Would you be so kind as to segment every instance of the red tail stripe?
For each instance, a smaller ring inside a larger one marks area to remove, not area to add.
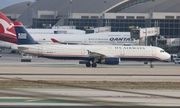
[[[22,26],[24,25],[20,22],[14,22],[14,26]]]
[[[50,39],[55,43],[59,43],[59,41],[53,38]]]

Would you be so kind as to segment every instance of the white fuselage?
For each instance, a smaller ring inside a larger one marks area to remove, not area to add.
[[[107,32],[103,33],[96,33],[80,35],[76,34],[73,35],[69,34],[63,35],[65,34],[55,34],[51,35],[45,34],[41,35],[37,34],[32,34],[33,39],[39,43],[44,44],[54,44],[51,39],[52,38],[58,40],[59,42],[68,43],[80,44],[93,45],[139,45],[139,41],[135,40],[132,40],[130,37],[130,33],[128,32]]]
[[[171,57],[170,56],[170,55],[160,48],[151,46],[119,46],[113,45],[115,46],[109,45],[92,45],[94,46],[88,45],[18,45],[18,50],[24,53],[37,55],[40,56],[49,58],[66,59],[75,59],[77,58],[78,60],[82,58],[84,59],[89,58],[88,51],[95,52],[95,53],[105,55],[105,57],[117,57],[122,59],[123,60],[129,59],[137,61],[135,60],[137,59],[142,60],[146,59],[159,60],[165,60]]]
[[[77,34],[82,35],[80,34],[85,34],[85,31],[84,30],[72,29],[25,29],[31,34]]]

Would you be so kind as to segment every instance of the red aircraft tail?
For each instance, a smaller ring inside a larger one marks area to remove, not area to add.
[[[17,43],[17,39],[15,30],[14,25],[14,23],[1,12],[0,13],[0,40],[13,43]]]

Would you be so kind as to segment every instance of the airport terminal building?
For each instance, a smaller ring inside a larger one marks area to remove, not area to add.
[[[89,27],[94,27],[111,26],[111,31],[128,32],[130,31],[130,27],[134,26],[135,27],[142,27],[140,28],[159,26],[160,28],[160,34],[166,38],[180,38],[180,0],[35,0],[35,2],[25,2],[13,5],[0,10],[13,21],[21,21],[26,27],[39,28],[46,28],[51,27],[55,25],[66,26],[76,26],[77,29],[81,29],[83,30]],[[175,49],[178,50],[180,49]]]

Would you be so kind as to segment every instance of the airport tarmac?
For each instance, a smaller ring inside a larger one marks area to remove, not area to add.
[[[16,78],[30,80],[49,80],[80,81],[151,81],[149,82],[163,81],[180,82],[179,78],[180,76],[180,65],[176,65],[173,63],[154,62],[155,67],[150,69],[149,65],[144,65],[143,62],[121,62],[120,65],[114,65],[116,66],[99,64],[97,68],[88,68],[81,64],[78,64],[78,61],[51,60],[51,59],[33,57],[31,62],[20,62],[21,56],[17,54],[11,54],[7,53],[3,54],[2,52],[2,56],[0,59],[1,60],[0,65],[0,73],[1,77],[12,78]]]
[[[76,82],[81,81],[110,82],[128,82],[134,84],[134,82],[142,83],[147,82],[151,82],[148,84],[159,82],[170,84],[179,84],[180,80],[180,65],[176,65],[173,63],[156,62],[154,63],[155,67],[150,69],[149,65],[144,65],[143,62],[123,62],[119,65],[115,66],[104,65],[100,65],[96,68],[87,68],[83,65],[78,64],[78,61],[74,61],[52,60],[50,59],[33,57],[31,62],[20,62],[21,56],[17,54],[10,54],[6,52],[1,52],[2,57],[0,59],[0,81],[13,81],[9,83],[17,81],[50,81],[69,82],[67,81]],[[168,89],[159,88],[153,89],[131,89],[105,88],[79,88],[62,88],[60,89],[55,87],[51,88],[33,88],[27,87],[29,88],[10,88],[12,87],[4,88],[1,83],[0,96],[0,105],[10,105],[8,104],[16,105],[46,105],[97,105],[106,105],[105,102],[109,105],[124,105],[153,106],[180,106],[180,92],[178,87],[175,89],[168,88]],[[86,83],[87,86],[90,83]],[[27,95],[21,95],[25,93]],[[72,100],[68,98],[73,98]]]
[[[126,106],[124,105],[135,106],[180,106],[180,101],[179,103],[180,97],[180,90],[137,90],[107,89],[102,90],[90,89],[0,89],[0,94],[5,94],[18,95],[13,97],[8,97],[2,96],[0,97],[0,101],[1,105],[7,105],[10,103],[15,103],[16,106],[17,104],[18,103],[24,105],[29,105],[27,104],[34,105],[73,105],[71,104],[78,105],[97,105],[118,106]]]

